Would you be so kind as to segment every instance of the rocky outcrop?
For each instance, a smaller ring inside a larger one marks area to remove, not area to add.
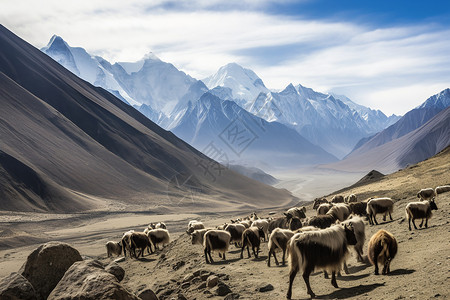
[[[82,258],[79,252],[68,244],[59,242],[49,242],[40,246],[36,249],[28,256],[27,260],[20,270],[19,273],[29,281],[36,291],[39,299],[46,299],[50,293],[58,283],[73,263],[82,260]]]
[[[109,265],[105,267],[105,271],[115,276],[120,283],[123,279],[125,275],[125,272],[123,268],[119,266],[116,262],[112,261]]]
[[[24,277],[18,273],[14,272],[8,276],[4,278],[0,281],[0,299],[5,300],[38,300],[37,294],[35,290],[29,281]]]
[[[55,288],[48,297],[49,300],[63,299],[68,300],[74,299],[95,300],[109,299],[124,300],[138,300],[139,298],[132,294],[119,284],[119,282],[115,276],[106,271],[101,263],[95,260],[88,261],[75,262],[67,271]]]

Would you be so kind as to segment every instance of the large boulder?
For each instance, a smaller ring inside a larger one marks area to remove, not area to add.
[[[119,266],[116,262],[112,261],[109,265],[105,267],[105,270],[115,276],[120,283],[123,279],[125,275],[125,272],[123,268]]]
[[[37,294],[30,282],[24,277],[18,273],[14,272],[0,281],[0,299],[5,300],[37,300]]]
[[[36,291],[39,299],[46,299],[51,292],[73,263],[82,260],[82,258],[79,252],[68,244],[60,242],[49,242],[40,246],[29,255],[25,263],[21,268],[19,272],[22,275],[30,282]]]
[[[88,261],[82,261],[74,263],[67,271],[63,277],[48,297],[48,300],[62,299],[67,300],[75,299],[92,300],[112,299],[121,300],[138,300],[140,299],[122,287],[116,277],[105,270],[100,262],[93,260]]]
[[[156,294],[150,289],[149,290],[148,288],[143,290],[137,294],[138,298],[142,300],[158,300],[158,298]]]

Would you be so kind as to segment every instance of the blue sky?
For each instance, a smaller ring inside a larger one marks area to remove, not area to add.
[[[450,1],[366,1],[302,0],[298,1],[282,0],[277,1],[267,0],[181,0],[177,1],[157,0],[150,1],[130,0],[65,1],[55,0],[34,1],[30,0],[17,1],[3,0],[0,18],[5,26],[38,48],[45,45],[53,34],[61,35],[71,46],[79,46],[110,61],[136,61],[151,51],[161,58],[196,78],[201,79],[216,72],[218,68],[230,62],[236,62],[255,71],[269,88],[282,89],[290,83],[301,84],[322,92],[334,92],[344,94],[358,103],[381,110],[387,114],[403,114],[424,101],[430,96],[450,86]]]

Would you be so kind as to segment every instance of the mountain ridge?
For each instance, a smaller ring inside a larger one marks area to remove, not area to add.
[[[17,196],[25,189],[27,193],[34,193],[31,185],[20,188],[20,181],[10,181],[16,174],[1,168],[0,186],[2,190],[16,191],[16,198],[7,198],[2,203],[2,209],[17,209],[17,202],[22,202],[21,208],[62,212],[92,209],[110,209],[111,205],[116,209],[128,205],[164,206],[168,207],[183,206],[190,210],[195,210],[194,202],[178,202],[194,191],[188,187],[196,186],[196,205],[214,208],[220,202],[222,209],[256,206],[254,199],[258,199],[258,206],[273,205],[273,199],[278,199],[282,204],[293,200],[289,192],[264,185],[222,167],[216,179],[206,176],[197,162],[219,165],[171,133],[161,128],[136,110],[108,92],[81,79],[49,57],[15,35],[4,27],[0,25],[0,60],[2,107],[0,114],[0,130],[3,152],[14,159],[16,165],[25,164],[28,168],[27,174],[38,174],[34,177],[48,183],[55,182],[60,192],[46,199],[45,205],[36,205],[32,202],[39,198],[36,194],[30,198]],[[182,174],[190,174],[188,186],[173,186],[171,179]]]

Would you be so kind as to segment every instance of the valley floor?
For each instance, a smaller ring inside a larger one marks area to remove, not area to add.
[[[197,288],[202,282],[181,287],[183,278],[197,270],[202,269],[221,275],[225,284],[242,299],[284,299],[288,282],[288,266],[275,266],[272,259],[272,268],[267,267],[267,243],[263,243],[259,259],[248,259],[246,254],[240,260],[240,250],[231,245],[226,261],[221,261],[215,254],[216,264],[205,265],[202,248],[197,245],[193,246],[184,231],[189,220],[195,218],[203,220],[207,226],[214,226],[227,221],[239,213],[215,214],[181,214],[157,215],[124,213],[93,218],[85,218],[74,215],[67,219],[50,218],[33,222],[16,222],[9,225],[1,224],[0,249],[0,278],[18,270],[30,252],[39,244],[47,240],[57,240],[67,242],[77,248],[84,257],[95,258],[107,263],[115,259],[106,257],[104,245],[109,240],[119,240],[123,232],[129,229],[141,230],[150,222],[165,221],[171,231],[172,243],[158,254],[147,256],[139,260],[127,258],[119,264],[127,271],[123,284],[132,291],[137,291],[147,287],[171,296],[182,293],[189,299],[224,299],[213,295],[213,290]],[[366,241],[378,230],[382,228],[392,232],[399,242],[399,251],[391,266],[392,273],[388,276],[373,276],[373,267],[363,263],[357,263],[353,255],[349,260],[350,274],[338,278],[339,290],[332,287],[329,280],[324,279],[322,274],[317,272],[311,278],[312,289],[321,299],[430,299],[446,299],[450,297],[448,289],[448,270],[450,270],[450,226],[449,222],[450,208],[450,193],[439,195],[437,202],[439,209],[430,221],[427,229],[408,231],[408,226],[404,219],[404,208],[407,202],[414,201],[413,196],[396,202],[392,220],[374,227],[366,224]],[[308,299],[302,277],[298,275],[294,282],[293,299]],[[264,293],[256,290],[270,283],[275,289]],[[310,205],[307,212],[308,217],[315,214]],[[260,215],[266,215],[270,211],[263,211]],[[35,232],[34,239],[29,232]],[[279,215],[284,210],[278,210]],[[25,228],[28,233],[24,235]]]
[[[273,186],[277,188],[284,188],[290,191],[295,196],[304,201],[310,201],[314,199],[331,193],[337,190],[350,185],[354,183],[364,176],[368,172],[343,172],[339,171],[315,168],[310,168],[304,169],[278,171],[274,171],[269,174],[281,181]]]
[[[202,247],[191,243],[185,231],[189,220],[197,219],[212,227],[227,222],[232,218],[247,215],[248,211],[185,213],[185,209],[179,208],[139,211],[126,211],[122,206],[121,211],[93,212],[77,214],[49,214],[0,212],[0,278],[19,269],[33,249],[42,243],[52,240],[58,240],[71,244],[86,258],[95,258],[107,263],[115,259],[106,257],[105,243],[110,240],[119,241],[123,233],[130,229],[141,231],[151,222],[165,221],[170,232],[172,242],[161,251],[138,260],[128,258],[118,263],[127,271],[123,284],[134,293],[148,287],[157,292],[161,299],[166,298],[170,299],[181,292],[188,299],[224,299],[215,295],[215,290],[201,287],[202,282],[192,281],[188,284],[182,284],[183,279],[197,270],[206,270],[220,275],[221,280],[235,293],[240,295],[240,299],[284,299],[288,283],[288,266],[277,266],[267,267],[267,242],[263,243],[259,259],[240,259],[240,249],[231,246],[226,261],[221,261],[215,254],[216,262],[210,266],[205,264]],[[391,266],[392,273],[388,276],[373,276],[373,267],[365,263],[358,263],[353,256],[349,260],[350,274],[338,278],[339,289],[335,288],[318,272],[311,276],[311,287],[318,297],[324,299],[450,299],[449,283],[450,255],[450,192],[438,195],[436,202],[439,209],[435,211],[427,229],[409,231],[404,212],[407,202],[417,201],[416,193],[421,188],[450,184],[450,148],[435,157],[382,178],[351,186],[338,192],[343,194],[356,193],[360,201],[373,196],[388,196],[395,200],[393,221],[383,222],[377,226],[369,226],[366,221],[366,243],[373,234],[380,229],[385,229],[393,233],[399,243],[399,251]],[[291,174],[291,186],[301,188],[325,181],[331,189],[316,186],[318,196],[322,196],[338,188],[334,185],[343,180],[356,181],[363,174],[355,174],[355,178],[343,178],[339,175],[319,174],[309,177],[300,173]],[[293,297],[298,300],[308,298],[302,277],[298,275],[294,282]],[[274,208],[258,211],[259,216],[280,216],[286,208]],[[261,293],[258,289],[269,284],[273,285],[273,290]],[[307,217],[317,213],[308,205]]]

